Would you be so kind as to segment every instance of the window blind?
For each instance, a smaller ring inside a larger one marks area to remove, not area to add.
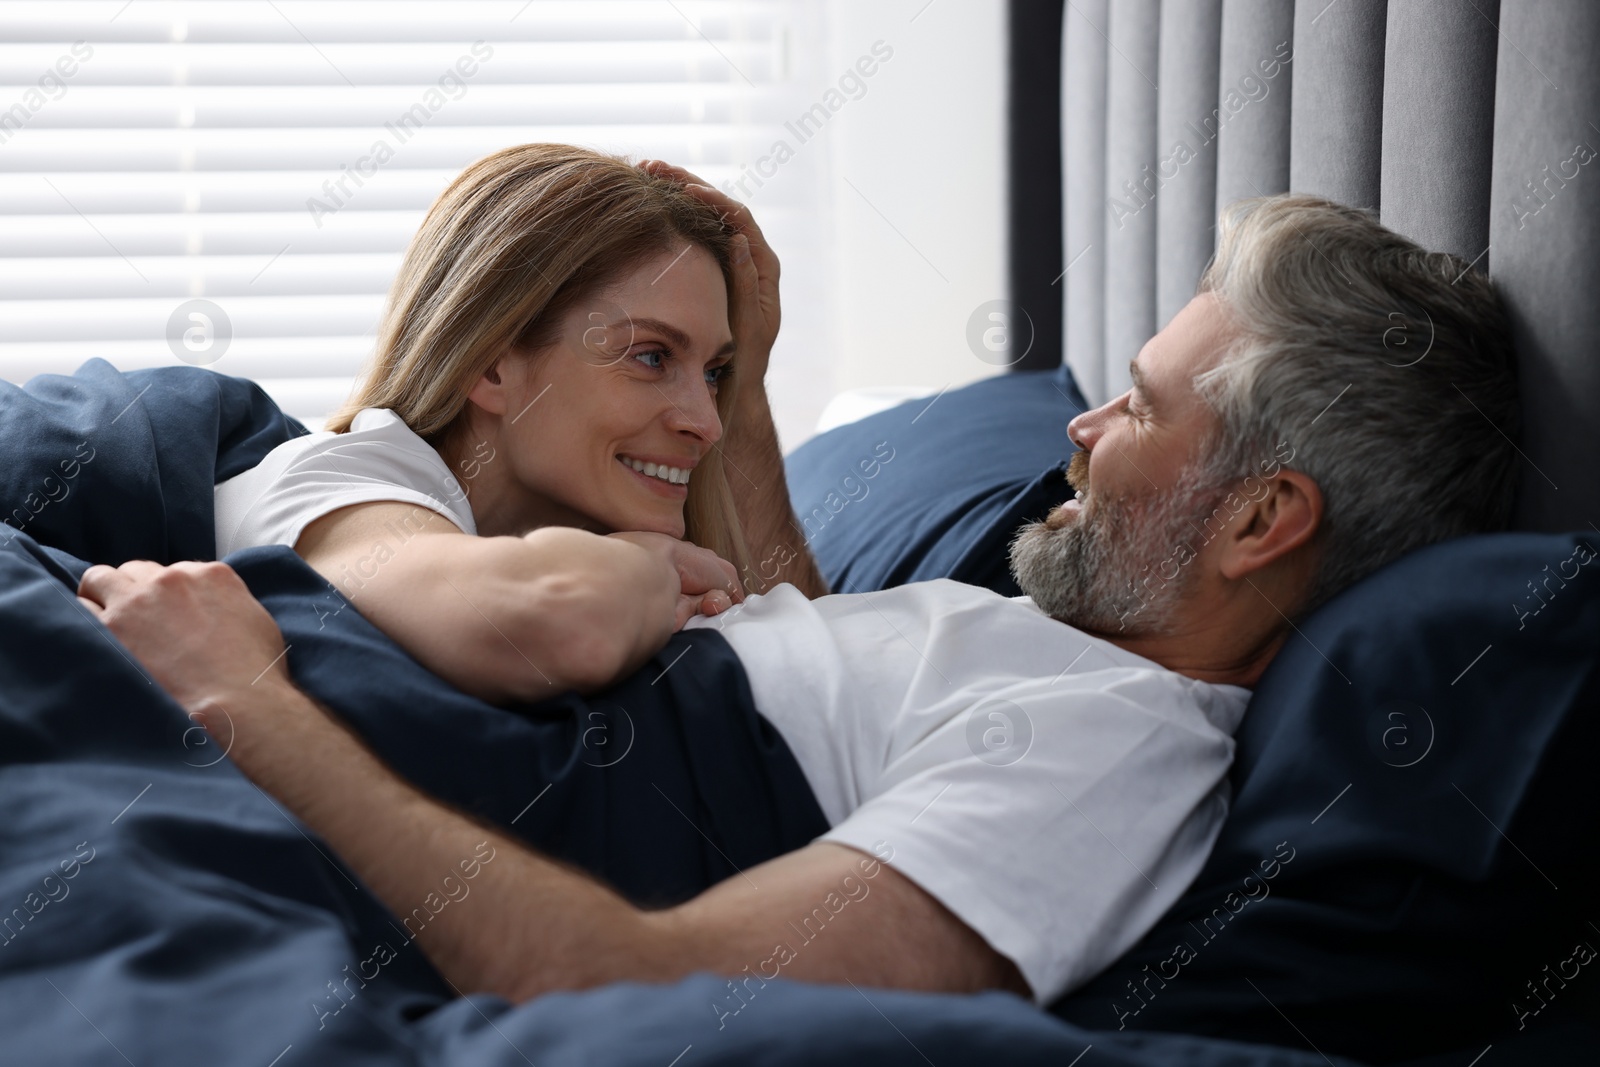
[[[555,140],[685,165],[721,185],[768,142],[791,108],[786,65],[794,6],[774,0],[543,0],[504,2],[289,0],[179,2],[54,0],[50,4],[0,2],[0,377],[19,382],[42,372],[68,373],[93,356],[127,370],[188,361],[259,381],[280,405],[315,428],[344,397],[371,347],[384,296],[425,209],[461,167],[501,146]],[[762,208],[768,234],[797,228],[808,207],[791,199]]]

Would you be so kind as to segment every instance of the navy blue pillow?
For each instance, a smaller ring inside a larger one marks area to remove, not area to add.
[[[1562,1025],[1592,995],[1565,987],[1600,977],[1579,973],[1600,942],[1595,911],[1600,782],[1592,767],[1600,732],[1600,535],[1518,533],[1462,538],[1413,552],[1342,593],[1300,625],[1258,685],[1237,736],[1233,810],[1199,879],[1146,938],[1095,981],[1052,1007],[1059,1016],[1092,1029],[1133,1028],[1208,1034],[1325,1051],[1380,1064],[1457,1046],[1477,1052],[1512,1035]]]
[[[808,542],[831,589],[841,592],[877,590],[914,581],[945,577],[991,588],[1008,596],[1019,595],[1008,568],[1006,548],[1019,526],[1044,514],[1072,494],[1064,478],[1065,460],[1074,449],[1065,433],[1066,424],[1087,406],[1066,366],[1054,371],[1005,374],[904,404],[817,436],[797,449],[786,460],[791,497]]]
[[[36,542],[90,563],[118,564],[137,557],[167,563],[185,559],[211,559],[214,553],[213,485],[257,464],[277,444],[308,431],[299,422],[283,414],[257,384],[196,367],[178,366],[121,373],[101,359],[92,359],[71,376],[40,375],[20,387],[0,380],[0,440],[6,443],[6,462],[0,466],[0,521],[31,536]],[[8,544],[14,534],[0,526],[0,538]]]

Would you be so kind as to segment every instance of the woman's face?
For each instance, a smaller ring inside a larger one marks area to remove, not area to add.
[[[482,485],[467,484],[481,532],[498,532],[555,524],[684,535],[683,505],[698,465],[720,438],[722,429],[716,406],[717,381],[732,352],[726,284],[714,257],[704,248],[693,244],[672,249],[640,264],[630,275],[579,303],[563,318],[559,340],[528,358],[514,355],[497,363],[498,386],[481,379],[471,396],[496,417],[495,449],[508,463]],[[480,468],[487,476],[497,464],[490,460]],[[496,515],[478,515],[480,503]]]

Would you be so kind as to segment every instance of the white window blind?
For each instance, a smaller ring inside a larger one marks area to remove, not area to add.
[[[371,346],[384,295],[427,206],[462,166],[502,146],[535,141],[566,142],[689,166],[717,185],[737,176],[805,96],[788,71],[798,5],[770,0],[605,0],[512,2],[307,0],[173,2],[0,2],[0,377],[18,382],[41,372],[67,373],[96,355],[125,370],[190,362],[259,381],[285,409],[313,426],[344,398]],[[758,216],[779,249],[786,234],[803,250],[818,206],[799,195],[757,203]],[[807,332],[790,314],[785,333]]]

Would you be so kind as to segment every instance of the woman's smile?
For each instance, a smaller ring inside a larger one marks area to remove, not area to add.
[[[648,491],[679,501],[687,499],[688,485],[693,467],[698,460],[679,460],[675,463],[664,459],[647,459],[631,455],[618,454],[617,461]]]

